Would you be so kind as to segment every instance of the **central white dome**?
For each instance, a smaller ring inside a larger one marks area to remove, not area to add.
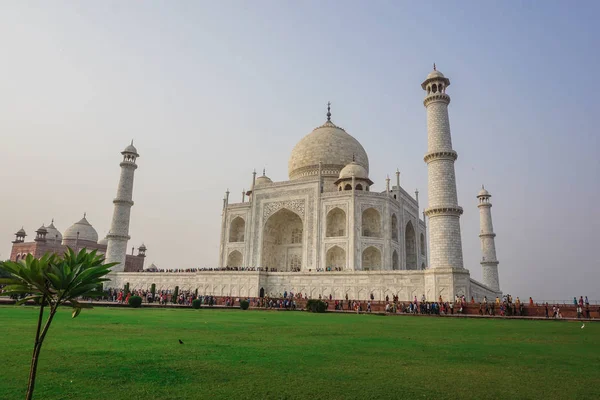
[[[338,127],[328,120],[325,124],[315,129],[299,141],[292,151],[288,164],[289,179],[292,180],[307,176],[318,175],[320,161],[322,164],[322,175],[338,178],[340,171],[347,165],[354,161],[363,166],[368,174],[369,164],[367,153],[359,142],[342,128]]]

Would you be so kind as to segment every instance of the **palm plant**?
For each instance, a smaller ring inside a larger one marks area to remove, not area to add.
[[[0,279],[0,284],[6,284],[1,295],[25,295],[15,304],[22,304],[30,300],[40,305],[26,398],[28,400],[32,399],[35,383],[39,355],[44,340],[59,306],[69,304],[73,309],[72,318],[77,317],[83,308],[92,308],[91,304],[78,301],[78,297],[96,297],[102,295],[102,282],[110,280],[105,277],[116,263],[104,264],[104,256],[96,254],[96,250],[89,252],[83,248],[78,254],[69,248],[62,257],[48,253],[38,259],[29,254],[25,259],[18,262],[6,261],[0,263],[0,271],[4,271],[9,277]],[[49,313],[44,323],[44,310],[49,308]]]

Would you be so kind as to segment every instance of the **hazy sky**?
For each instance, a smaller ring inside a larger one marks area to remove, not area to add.
[[[246,1],[48,2],[0,1],[0,163],[2,190],[0,201],[0,258],[8,258],[14,233],[23,225],[32,240],[37,227],[53,219],[62,232],[85,213],[102,238],[109,228],[119,175],[120,152],[133,138],[141,156],[136,176],[129,246],[147,244],[147,261],[165,269],[216,265],[223,193],[229,187],[233,203],[241,200],[241,191],[250,187],[252,169],[266,168],[272,180],[287,180],[287,161],[294,144],[325,120],[327,100],[332,102],[333,121],[358,139],[370,156],[370,178],[376,182],[374,190],[384,190],[385,177],[399,168],[406,191],[421,190],[421,208],[427,204],[426,117],[420,85],[435,63],[451,81],[449,109],[454,148],[460,154],[456,164],[459,204],[465,209],[461,222],[465,266],[475,279],[481,280],[478,208],[475,196],[483,182],[491,193],[501,289],[510,294],[549,300],[584,295],[600,301],[600,210],[595,203],[600,197],[600,142],[598,138],[600,34],[600,2],[523,2]]]

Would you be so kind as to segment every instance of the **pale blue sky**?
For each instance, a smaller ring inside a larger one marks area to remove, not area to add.
[[[450,115],[455,150],[460,154],[456,166],[460,205],[466,210],[461,220],[465,265],[475,279],[481,279],[476,193],[483,182],[492,194],[501,286],[505,293],[548,300],[584,295],[600,300],[599,210],[594,202],[600,197],[598,120],[599,2],[422,2],[290,1],[36,2],[0,2],[0,108],[2,195],[0,202],[0,259],[8,256],[14,232],[24,225],[31,238],[36,228],[55,217],[57,227],[63,231],[85,212],[102,237],[108,231],[119,172],[120,152],[133,137],[141,155],[136,176],[130,245],[147,244],[148,260],[164,268],[214,266],[218,255],[221,202],[226,187],[237,202],[251,181],[251,170],[264,168],[273,180],[287,180],[287,159],[295,143],[324,121],[327,101],[332,101],[333,121],[355,136],[368,151],[374,189],[383,190],[386,174],[401,168],[403,188],[420,190],[422,208],[426,203],[426,118],[420,85],[434,63],[452,81]]]

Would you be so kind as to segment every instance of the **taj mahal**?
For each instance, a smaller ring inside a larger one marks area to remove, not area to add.
[[[325,122],[300,140],[292,150],[288,163],[288,181],[273,182],[263,170],[260,176],[253,172],[250,190],[242,193],[241,203],[231,202],[229,190],[225,195],[222,208],[218,268],[188,272],[151,272],[155,266],[143,266],[143,256],[138,264],[138,272],[132,272],[132,255],[126,254],[129,237],[130,209],[133,205],[133,180],[139,155],[133,143],[122,152],[121,173],[110,231],[104,240],[107,261],[120,263],[113,269],[107,286],[121,288],[128,283],[131,288],[147,289],[154,283],[157,289],[197,290],[203,295],[248,297],[277,296],[285,292],[302,293],[312,298],[321,297],[383,300],[387,296],[407,300],[425,295],[428,300],[451,299],[458,295],[477,299],[494,298],[501,293],[500,289],[489,193],[482,187],[477,195],[480,217],[481,263],[483,282],[474,281],[463,264],[460,219],[463,210],[458,204],[454,164],[458,156],[452,145],[448,111],[450,96],[446,93],[451,81],[434,67],[422,84],[427,118],[427,149],[424,158],[428,171],[428,205],[421,215],[417,191],[412,197],[401,185],[399,171],[392,183],[388,177],[384,191],[375,191],[369,175],[369,157],[361,144],[343,128],[334,123],[329,104]],[[145,245],[140,255],[145,256]]]

